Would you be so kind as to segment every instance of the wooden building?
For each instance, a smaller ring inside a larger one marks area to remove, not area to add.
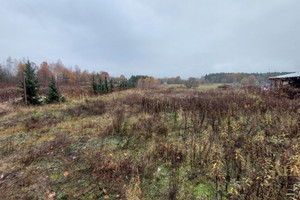
[[[275,87],[281,87],[285,85],[289,85],[296,88],[300,88],[300,72],[294,72],[296,73],[292,73],[278,76],[272,77],[269,78],[269,80],[273,81]]]

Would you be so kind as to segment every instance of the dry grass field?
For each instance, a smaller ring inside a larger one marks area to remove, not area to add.
[[[300,194],[300,99],[291,100],[270,94],[251,93],[244,91],[213,89],[186,89],[182,87],[162,87],[148,90],[132,89],[99,96],[68,99],[65,103],[26,108],[8,103],[0,105],[0,199],[208,199],[299,199]]]

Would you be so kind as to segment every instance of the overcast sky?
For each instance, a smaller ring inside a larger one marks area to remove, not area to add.
[[[184,78],[192,76],[197,77],[210,73],[219,72],[256,72],[279,71],[300,71],[300,0],[294,0],[25,0],[1,0],[0,13],[0,62],[5,61],[8,56],[18,59],[25,57],[39,64],[43,61],[54,62],[60,59],[66,67],[77,65],[90,71],[106,71],[115,76],[122,74],[128,77],[133,74],[144,74],[158,77],[175,76],[179,75]]]

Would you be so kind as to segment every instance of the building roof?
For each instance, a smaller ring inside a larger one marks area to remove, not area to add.
[[[283,79],[296,78],[300,78],[300,72],[295,72],[293,73],[282,75],[271,77],[268,79]]]

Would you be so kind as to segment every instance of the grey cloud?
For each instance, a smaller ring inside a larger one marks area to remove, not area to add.
[[[182,1],[178,0],[154,0],[150,1],[142,0],[97,0],[87,1],[79,0],[41,1],[29,0],[25,1],[17,0],[4,0],[0,9],[0,23],[1,27],[0,38],[0,59],[4,60],[9,56],[16,58],[28,57],[38,63],[44,60],[51,62],[61,59],[68,66],[78,65],[91,71],[105,70],[116,76],[122,73],[128,76],[132,74],[149,74],[157,77],[181,75],[182,77],[199,76],[213,72],[238,72],[295,71],[300,70],[300,44],[300,26],[300,14],[298,10],[300,2],[296,0],[268,0],[264,1],[258,0],[249,1],[243,0],[230,0],[226,1],[216,0],[207,1],[201,0]]]

